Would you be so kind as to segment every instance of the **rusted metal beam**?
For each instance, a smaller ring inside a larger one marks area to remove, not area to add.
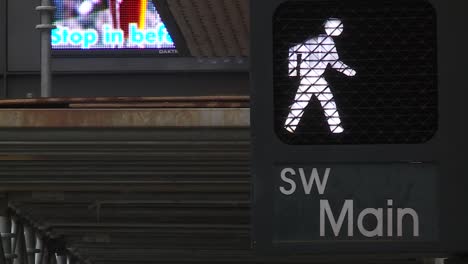
[[[248,108],[179,108],[167,109],[163,108],[161,109],[0,109],[0,128],[110,128],[154,128],[195,127],[247,127],[250,125]]]
[[[22,99],[12,99],[0,100],[0,108],[71,108],[96,107],[100,108],[127,107],[133,107],[137,108],[146,107],[154,107],[171,108],[175,107],[179,108],[194,107],[198,108],[203,107],[229,108],[234,107],[249,107],[249,96],[194,96],[192,97],[97,97],[75,98],[44,98]]]
[[[120,108],[242,108],[249,107],[248,103],[242,102],[153,102],[151,103],[73,103],[68,106],[71,108],[113,108],[111,109]]]
[[[164,193],[182,192],[205,193],[216,193],[225,190],[219,186],[221,185],[216,183],[208,184],[204,182],[188,184],[184,182],[174,183],[166,183],[158,181],[108,181],[104,180],[100,181],[77,181],[58,180],[54,181],[2,181],[0,187],[0,191],[80,191],[84,190],[91,191],[150,191]],[[249,180],[244,182],[228,182],[229,186],[229,191],[235,193],[244,193],[250,191],[250,184]]]

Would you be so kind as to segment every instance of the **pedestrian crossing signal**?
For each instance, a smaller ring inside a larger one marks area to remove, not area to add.
[[[304,1],[286,1],[278,7],[273,19],[275,132],[284,143],[296,145],[309,144],[404,144],[423,143],[431,139],[437,131],[437,83],[436,14],[431,4],[424,0],[409,1]]]
[[[293,102],[291,106],[285,123],[285,127],[289,132],[294,133],[300,121],[305,109],[313,97],[317,98],[321,105],[331,132],[332,133],[342,133],[344,130],[341,124],[339,113],[333,94],[329,85],[323,76],[328,66],[348,76],[354,76],[356,72],[340,60],[333,37],[341,34],[343,30],[343,24],[339,19],[331,18],[325,22],[324,26],[326,34],[322,34],[317,37],[312,38],[289,49],[289,76],[294,76],[293,72],[296,71],[297,76],[301,80]]]

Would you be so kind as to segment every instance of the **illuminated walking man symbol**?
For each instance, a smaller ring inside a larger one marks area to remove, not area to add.
[[[304,110],[314,95],[318,100],[322,107],[330,129],[331,133],[341,133],[344,131],[334,97],[329,85],[323,76],[328,65],[334,69],[348,76],[354,76],[356,72],[340,60],[334,41],[332,37],[341,35],[343,28],[343,24],[339,19],[329,18],[324,24],[326,34],[321,34],[317,37],[308,39],[304,42],[289,49],[289,76],[296,76],[300,77],[300,83],[294,101],[290,107],[288,116],[285,123],[285,129],[292,133],[294,133],[304,113]]]

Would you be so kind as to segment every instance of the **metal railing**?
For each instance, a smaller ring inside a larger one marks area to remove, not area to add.
[[[60,239],[48,237],[46,232],[35,227],[30,223],[16,215],[12,214],[8,209],[0,217],[0,230],[2,242],[0,245],[0,264],[78,264],[87,262],[79,259],[71,250],[66,248],[64,244]]]

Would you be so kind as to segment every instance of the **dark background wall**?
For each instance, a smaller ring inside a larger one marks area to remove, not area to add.
[[[4,91],[4,80],[3,76],[0,76],[0,91]]]
[[[3,76],[5,73],[6,65],[6,52],[5,48],[6,42],[5,28],[6,24],[6,1],[0,1],[0,96],[4,94],[4,81]]]
[[[248,95],[248,58],[222,58],[166,57],[118,57],[114,56],[102,58],[90,56],[73,56],[53,56],[53,96],[67,97],[72,96],[171,96],[194,95]],[[39,23],[39,16],[35,9],[40,0],[31,1],[1,0],[0,5],[0,98],[24,98],[30,96],[39,96],[40,84],[39,68],[40,62],[40,50],[39,33],[34,26]]]
[[[142,73],[120,74],[58,74],[54,75],[53,84],[53,95],[60,97],[115,96],[186,96],[209,95],[242,95],[247,93],[248,82],[247,75],[243,73],[185,73]],[[36,74],[28,74],[22,73],[20,74],[8,75],[8,98],[20,98],[25,97],[29,92],[34,97],[39,96],[40,90],[40,76]]]

